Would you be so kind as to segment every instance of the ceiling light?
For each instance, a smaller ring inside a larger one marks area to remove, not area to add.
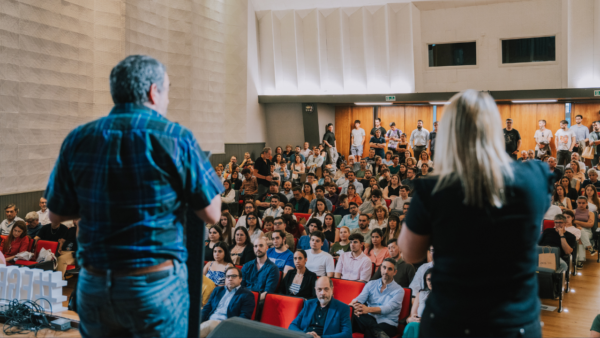
[[[513,100],[512,103],[554,103],[558,101],[559,100]]]
[[[447,105],[451,103],[448,101],[441,101],[439,102],[428,102],[432,105]]]
[[[391,105],[394,103],[392,102],[355,102],[355,105]]]

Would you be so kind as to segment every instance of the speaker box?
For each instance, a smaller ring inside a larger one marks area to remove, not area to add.
[[[212,337],[217,338],[225,337],[238,338],[262,338],[295,337],[301,338],[311,337],[304,333],[290,330],[250,320],[237,317],[228,319],[220,323],[207,337],[210,338]]]

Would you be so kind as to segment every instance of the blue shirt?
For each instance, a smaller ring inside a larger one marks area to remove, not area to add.
[[[293,253],[288,249],[282,253],[278,253],[274,247],[267,250],[267,257],[278,267],[279,271],[283,272],[285,267],[285,266],[289,266],[293,268],[295,267],[293,260]]]
[[[171,122],[157,112],[145,107],[132,104],[119,104],[114,107],[108,116],[78,127],[69,134],[64,141],[45,193],[49,208],[56,214],[65,216],[80,215],[77,255],[81,266],[91,265],[99,269],[129,269],[157,265],[169,259],[176,259],[182,262],[187,260],[187,251],[184,244],[183,225],[186,209],[201,210],[208,206],[214,197],[224,192],[223,185],[190,130],[176,123]]]
[[[369,307],[378,307],[381,309],[381,313],[377,314],[370,314],[376,319],[377,323],[385,323],[395,327],[398,326],[398,318],[401,310],[403,297],[404,297],[404,289],[393,280],[386,287],[382,293],[381,289],[383,285],[381,278],[368,283],[360,294],[356,299],[357,302],[364,304]]]
[[[309,250],[311,249],[310,244],[310,235],[305,235],[307,236],[301,236],[299,240],[298,241],[296,250],[297,249]],[[326,239],[321,249],[326,252],[329,252],[329,243]]]
[[[279,282],[279,269],[271,260],[267,259],[259,271],[257,268],[257,259],[247,262],[242,269],[242,286],[256,292],[261,293],[263,292],[274,293]]]
[[[241,286],[241,285],[235,288],[230,291],[229,292],[225,286],[224,294],[219,303],[216,309],[210,317],[209,320],[218,320],[223,321],[227,319],[227,311],[229,304],[234,296]]]
[[[352,219],[352,215],[350,214],[344,216],[338,225],[337,228],[341,228],[342,226],[346,226],[351,230],[355,229],[359,227],[359,214],[357,213],[354,219]]]
[[[362,183],[360,183],[356,178],[353,184],[355,186],[357,195],[362,196],[364,191],[364,187]],[[340,195],[343,194],[348,194],[347,190],[349,183],[349,182],[347,179],[341,186],[339,185],[337,186],[342,188]]]

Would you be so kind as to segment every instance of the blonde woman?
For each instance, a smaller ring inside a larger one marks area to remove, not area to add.
[[[373,216],[370,222],[369,227],[370,230],[379,229],[383,229],[387,227],[388,223],[388,213],[387,209],[380,205],[379,205],[374,208]]]
[[[599,210],[600,210],[600,200],[597,193],[597,188],[592,184],[588,184],[585,188],[585,195],[588,199],[588,207],[590,211],[591,212],[595,212]],[[592,170],[594,169],[589,169]]]
[[[573,178],[577,180],[576,186],[573,180],[571,180],[571,187],[579,191],[579,186],[585,179],[584,173],[582,172],[579,164],[578,161],[571,161],[571,167],[574,171]]]
[[[414,157],[410,157],[406,159],[406,164],[407,168],[416,168],[417,161],[416,160]]]
[[[421,321],[419,336],[460,336],[466,333],[470,336],[513,336],[527,328],[526,336],[541,337],[540,314],[536,271],[538,262],[537,243],[539,236],[539,225],[550,205],[551,174],[547,165],[539,161],[529,161],[519,164],[515,163],[506,152],[503,125],[494,99],[487,93],[474,90],[468,90],[454,95],[445,109],[436,138],[436,175],[415,181],[410,211],[405,218],[405,225],[400,233],[399,243],[404,260],[408,263],[422,262],[431,246],[435,249],[433,271],[437,285],[446,285],[429,296]],[[485,255],[478,257],[466,254],[465,249],[482,238],[486,238],[486,245],[493,247],[504,247],[507,239],[496,235],[500,226],[503,232],[510,233],[511,243],[518,243],[518,248],[505,255]],[[489,309],[474,316],[464,315],[484,304]],[[511,261],[510,268],[499,277],[496,266],[505,266],[507,261]],[[456,288],[476,291],[466,297],[464,293],[456,292]]]

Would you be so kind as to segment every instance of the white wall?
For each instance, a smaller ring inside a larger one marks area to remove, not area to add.
[[[325,130],[326,125],[330,123],[334,124],[335,129],[335,106],[328,104],[323,104],[319,103],[317,106],[318,117],[319,135],[319,140],[322,140]]]
[[[257,25],[257,21],[252,2],[248,1],[247,20],[248,20],[247,39],[247,81],[246,104],[246,109],[241,111],[240,121],[245,122],[245,128],[240,128],[240,132],[245,132],[245,137],[238,143],[251,143],[266,142],[266,121],[264,105],[258,102],[259,89],[261,88],[261,82],[259,68],[258,36]]]
[[[566,16],[568,19],[568,36],[569,40],[568,57],[568,86],[574,88],[579,88],[600,87],[600,1],[594,0],[568,0],[566,6]]]
[[[292,146],[301,145],[304,143],[304,131],[302,111],[302,107],[301,103],[284,103],[280,104],[264,104],[265,108],[266,126],[268,131],[266,145],[274,149],[277,145],[284,147],[288,144],[292,144]]]

